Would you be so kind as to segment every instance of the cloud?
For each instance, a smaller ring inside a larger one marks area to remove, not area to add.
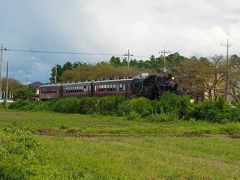
[[[63,0],[43,0],[39,1],[23,0],[19,1],[15,0],[7,1],[0,0],[1,5],[0,10],[1,21],[0,28],[0,43],[11,49],[26,49],[89,52],[124,54],[129,48],[134,55],[145,56],[155,55],[165,46],[172,52],[178,51],[184,55],[189,56],[195,55],[202,56],[210,56],[214,54],[221,54],[226,51],[219,44],[229,38],[232,42],[231,53],[238,53],[240,33],[240,15],[239,17],[240,2],[233,0],[199,0],[195,1],[189,0],[95,0],[73,0],[69,1]],[[109,57],[93,56],[38,54],[30,54],[6,52],[3,59],[10,62],[10,73],[15,75],[22,83],[28,75],[29,81],[46,81],[49,68],[56,64],[62,64],[68,60],[74,61],[81,60],[87,62],[94,62],[102,60],[109,59]]]

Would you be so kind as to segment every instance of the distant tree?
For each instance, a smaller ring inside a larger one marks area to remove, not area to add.
[[[73,67],[72,63],[71,62],[67,62],[63,65],[62,70],[62,72],[67,70],[71,70]]]
[[[14,98],[15,100],[19,99],[26,100],[31,99],[35,96],[36,90],[34,88],[24,85],[22,85],[22,86],[14,90]]]
[[[54,83],[55,81],[55,75],[57,78],[57,82],[60,82],[61,80],[62,73],[62,69],[61,65],[58,64],[52,68],[51,71],[51,75],[50,79],[49,79],[51,83]],[[57,77],[56,74],[56,67],[57,69]]]
[[[121,63],[122,66],[128,66],[128,63],[126,58],[124,58]]]
[[[166,57],[166,61],[168,69],[169,72],[175,75],[178,70],[181,66],[181,63],[185,60],[187,59],[185,57],[180,55],[180,54],[176,52],[176,53],[171,54]]]
[[[72,66],[72,68],[76,68],[80,65],[85,63],[82,63],[78,61],[76,62],[74,62]]]
[[[240,85],[240,57],[236,55],[232,55],[230,58],[229,67],[228,66],[229,76],[229,89],[230,89],[229,93],[233,98],[236,102],[239,102],[240,96],[239,97]]]
[[[110,64],[114,65],[115,66],[119,66],[121,63],[121,61],[119,57],[116,57],[112,56],[110,60]]]
[[[63,81],[82,81],[89,80],[106,79],[110,79],[128,77],[132,77],[140,74],[142,72],[136,68],[130,67],[129,70],[127,66],[116,66],[118,67],[108,64],[98,64],[96,65],[81,65],[74,69],[66,71],[64,71],[62,78]]]
[[[10,79],[12,78],[8,79],[8,87],[9,91],[8,93],[9,97],[13,96],[14,98],[15,94],[15,91],[22,86],[20,82],[14,79]],[[2,83],[2,90],[4,95],[5,95],[6,89],[6,78],[3,78]]]

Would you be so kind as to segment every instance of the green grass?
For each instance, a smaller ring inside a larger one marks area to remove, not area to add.
[[[93,138],[47,137],[37,136],[38,141],[46,145],[51,152],[55,152],[52,157],[54,159],[51,166],[58,165],[61,170],[59,177],[73,177],[81,174],[84,178],[101,179],[179,179],[232,179],[240,177],[240,154],[239,152],[240,144],[238,140],[230,139],[225,140],[217,138],[190,138],[164,137],[101,137]]]
[[[126,118],[112,116],[90,115],[68,114],[64,114],[48,112],[24,112],[4,111],[0,111],[0,128],[13,127],[21,127],[36,133],[38,132],[44,134],[72,134],[76,135],[87,134],[114,134],[141,135],[189,135],[214,134],[221,134],[240,135],[240,123],[233,123],[221,124],[198,121],[177,121],[173,122],[151,123],[146,122],[142,121],[127,121]]]
[[[48,169],[42,173],[41,177],[45,179],[152,179],[239,179],[240,175],[240,139],[236,138],[240,133],[240,123],[215,124],[206,122],[184,121],[180,121],[164,123],[149,123],[141,121],[128,121],[124,118],[111,116],[98,116],[71,114],[62,114],[47,112],[26,112],[0,111],[0,127],[2,130],[8,128],[20,128],[32,131],[36,140],[44,147],[49,156]]]

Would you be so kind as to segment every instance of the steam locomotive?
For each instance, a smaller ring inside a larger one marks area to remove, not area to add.
[[[171,74],[167,74],[160,76],[143,74],[143,75],[133,78],[114,79],[91,81],[80,82],[74,83],[50,84],[40,86],[39,91],[39,97],[41,100],[56,99],[66,97],[73,97],[96,96],[119,95],[123,95],[127,98],[138,97],[145,97],[151,99],[155,99],[160,97],[163,93],[167,91],[175,93],[178,93],[177,84]]]

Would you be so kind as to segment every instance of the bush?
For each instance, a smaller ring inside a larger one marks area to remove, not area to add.
[[[78,113],[80,111],[79,106],[80,102],[78,98],[64,98],[62,99],[61,99],[57,101],[56,102],[53,107],[53,111],[57,112],[68,113]]]
[[[85,98],[80,98],[79,101],[78,106],[79,106],[78,110],[79,109],[78,113],[85,114],[90,114],[97,113],[98,111],[98,98],[96,97],[83,97]]]
[[[116,112],[117,111],[117,107],[124,101],[124,97],[122,96],[108,96],[104,97],[101,97],[98,102],[98,109],[101,114],[112,114]]]
[[[135,98],[125,101],[119,106],[117,111],[119,115],[121,115],[125,116],[131,113],[131,112],[135,112],[142,116],[143,117],[147,116],[153,113],[153,110],[152,101],[148,99],[142,97],[140,98]]]
[[[47,153],[45,152],[43,147],[34,140],[31,134],[18,129],[10,130],[0,131],[0,145],[1,143],[0,150],[0,179],[30,179],[34,177],[41,177],[41,174],[44,174],[44,166],[47,165]]]
[[[195,118],[197,120],[204,120],[212,122],[217,122],[221,123],[225,121],[226,115],[226,113],[229,108],[229,107],[222,97],[221,97],[215,101],[207,100],[204,101],[196,104],[190,109],[186,117],[187,117],[187,119],[191,118]]]
[[[31,101],[27,100],[19,100],[19,101],[11,103],[9,106],[9,109],[19,109],[20,110],[24,107],[28,105],[31,105],[33,103]]]
[[[153,114],[145,118],[147,120],[145,121],[154,122],[168,122],[177,121],[178,119],[176,114],[167,114],[163,113],[161,114]]]
[[[154,109],[155,113],[160,113],[175,114],[180,118],[184,117],[191,105],[190,103],[190,99],[187,97],[183,96],[179,96],[175,94],[167,92],[162,95],[158,101],[157,99],[154,103]]]
[[[240,106],[235,106],[237,107],[229,107],[226,112],[225,114],[225,118],[231,121],[233,121],[240,122]]]

